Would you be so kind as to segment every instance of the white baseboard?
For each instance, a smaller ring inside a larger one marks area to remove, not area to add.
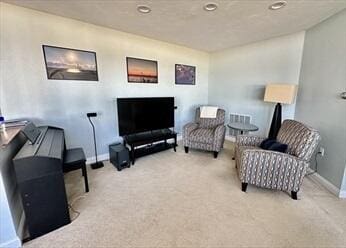
[[[107,153],[102,154],[98,155],[98,161],[104,161],[109,160],[109,154]],[[90,157],[88,157],[86,163],[86,164],[90,164],[96,162],[96,157],[94,156]],[[236,141],[235,137],[227,135],[226,134],[225,139],[229,141],[234,142]],[[177,137],[177,141],[181,141],[182,139],[182,135],[178,135]]]
[[[346,192],[339,189],[334,185],[317,173],[315,173],[310,176],[310,177],[313,181],[321,185],[329,191],[335,195],[340,198],[346,198]]]
[[[98,157],[98,161],[104,161],[109,160],[110,156],[109,158],[109,153],[105,153],[103,154],[99,154],[97,157]],[[93,157],[88,157],[86,163],[86,164],[90,164],[96,162],[96,158],[95,156],[91,156]],[[177,135],[177,141],[181,141],[182,139],[182,135]]]
[[[225,140],[229,141],[234,142],[236,141],[236,137],[228,135],[226,135],[225,138]]]
[[[99,154],[97,157],[98,157],[98,161],[104,161],[109,160],[109,153],[105,153],[103,154]],[[96,162],[96,158],[95,156],[91,156],[93,157],[88,157],[86,163],[86,164],[90,164]],[[182,135],[177,135],[177,141],[181,141],[182,139]]]
[[[103,154],[101,154],[97,156],[98,157],[98,161],[102,161],[109,160],[109,154],[107,153]],[[88,157],[86,163],[86,164],[90,164],[96,162],[96,158],[95,156],[91,156],[93,157]]]
[[[310,176],[310,177],[312,180],[318,183],[324,187],[329,191],[340,198],[346,198],[346,191],[342,191],[340,190],[335,186],[320,175],[317,173],[315,173]],[[109,160],[109,154],[107,153],[103,154],[98,155],[98,160],[101,161]],[[95,156],[93,156],[88,158],[86,163],[89,164],[94,163],[96,160]],[[237,139],[233,136],[226,135],[225,138],[228,141],[235,142],[236,140]],[[177,138],[178,142],[182,140],[182,135],[178,135]],[[311,170],[307,172],[309,173],[313,171]]]
[[[19,238],[17,237],[13,239],[6,242],[0,244],[0,248],[19,248],[23,245],[22,244]]]

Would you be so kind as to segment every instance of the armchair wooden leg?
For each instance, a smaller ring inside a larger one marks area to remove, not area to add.
[[[246,192],[248,184],[249,183],[242,183],[242,191],[245,192]]]
[[[298,200],[297,196],[297,192],[293,191],[291,191],[291,198],[294,200]]]
[[[184,145],[185,153],[188,153],[189,151],[189,147],[185,146]]]
[[[213,152],[214,158],[217,158],[218,154],[219,153],[215,151]]]

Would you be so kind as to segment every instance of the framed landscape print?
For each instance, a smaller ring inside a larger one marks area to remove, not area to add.
[[[126,58],[127,66],[127,72],[128,82],[133,83],[158,83],[158,66],[157,61],[148,60],[135,58],[128,57]]]
[[[98,76],[96,54],[95,52],[79,50],[75,49],[58,47],[43,45],[43,50],[46,68],[47,75],[48,79],[61,80],[77,80],[94,81],[98,81]]]
[[[188,85],[195,85],[195,79],[196,67],[187,65],[177,64],[175,66],[175,84]]]

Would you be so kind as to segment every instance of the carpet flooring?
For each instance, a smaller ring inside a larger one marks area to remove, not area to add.
[[[240,191],[240,184],[232,158],[233,150],[232,143],[226,142],[225,148],[215,160],[210,153],[193,150],[188,154],[184,154],[183,147],[179,146],[177,152],[170,150],[141,158],[130,168],[119,172],[107,161],[104,168],[95,170],[88,170],[90,182],[90,192],[85,195],[83,180],[79,171],[71,172],[65,176],[69,201],[73,208],[80,213],[79,216],[71,210],[72,223],[34,240],[25,243],[23,247],[186,247],[346,247],[346,201],[336,197],[314,182],[309,177],[305,178],[302,189],[298,194],[299,200],[295,201],[291,199],[288,193],[263,189],[249,185],[247,193]]]

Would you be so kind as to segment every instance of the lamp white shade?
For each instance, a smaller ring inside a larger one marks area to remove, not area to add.
[[[267,84],[265,90],[264,101],[269,102],[281,103],[286,104],[291,104],[294,102],[297,92],[298,86],[294,84]]]

